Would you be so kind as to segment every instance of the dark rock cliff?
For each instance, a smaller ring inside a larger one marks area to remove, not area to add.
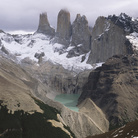
[[[115,15],[111,16],[112,15],[108,16],[107,20],[108,19],[112,21],[112,22],[121,28],[127,33],[129,34],[130,33],[137,32],[138,34],[138,20],[137,19],[133,19],[133,18],[124,13],[122,13],[118,16]]]
[[[60,10],[59,14],[58,12],[57,25],[56,35],[55,42],[56,42],[60,43],[66,46],[68,46],[70,42],[71,32],[71,26],[70,17],[70,13],[66,10]]]
[[[76,56],[82,54],[86,53],[90,51],[91,35],[89,28],[88,23],[86,16],[83,15],[82,17],[80,14],[77,14],[76,18],[72,25],[72,36],[71,45],[76,47],[74,48],[69,52],[68,57]]]
[[[54,37],[55,33],[55,29],[50,26],[47,16],[47,13],[44,13],[40,14],[39,24],[38,28],[37,33],[41,33]]]
[[[137,119],[138,109],[138,99],[137,101],[138,95],[138,55],[134,55],[124,56],[122,55],[118,56],[116,55],[106,61],[107,62],[101,66],[103,67],[100,67],[90,73],[88,80],[88,82],[84,85],[82,94],[81,95],[79,99],[79,103],[80,103],[85,100],[83,99],[90,98],[103,110],[107,117],[110,123],[110,129],[117,126],[122,125],[127,122]]]
[[[62,9],[58,14],[57,21],[57,29],[56,31],[51,27],[47,18],[47,14],[45,13],[44,13],[40,15],[39,26],[37,32],[38,33],[42,33],[47,35],[52,36],[53,40],[52,38],[51,43],[58,43],[64,45],[64,49],[60,51],[60,53],[64,53],[69,46],[71,46],[75,47],[70,50],[69,51],[67,57],[72,57],[81,55],[89,52],[91,47],[91,30],[88,24],[87,18],[84,16],[80,16],[80,14],[77,14],[75,21],[71,25],[70,17],[70,13],[66,10]]]
[[[129,41],[127,40],[126,35],[125,28],[123,28],[115,24],[111,19],[103,17],[99,17],[96,21],[95,25],[92,31],[91,51],[88,61],[88,63],[92,64],[94,63],[101,62],[105,62],[106,60],[114,55],[119,54],[124,54],[122,55],[131,54],[133,53],[132,47]]]
[[[40,80],[43,84],[47,86],[53,91],[57,93],[79,94],[83,93],[82,92],[82,88],[83,86],[86,82],[90,72],[90,70],[88,70],[81,72],[77,74],[72,71],[69,71],[65,69],[60,65],[56,65],[52,63],[48,62],[46,62],[37,67],[34,67],[34,66],[30,64],[30,65],[27,64],[22,62],[23,67],[29,71],[34,77]]]
[[[118,16],[115,15],[106,17],[99,17],[96,21],[94,28],[92,29],[89,27],[88,22],[86,17],[79,14],[78,13],[75,20],[71,25],[70,17],[70,13],[66,10],[61,9],[59,13],[58,12],[57,25],[57,29],[55,34],[55,30],[51,27],[47,18],[47,14],[45,13],[41,14],[40,17],[39,26],[37,32],[52,36],[53,39],[49,42],[53,43],[58,43],[63,45],[63,49],[59,50],[60,55],[61,54],[65,52],[68,52],[67,56],[68,58],[81,55],[90,52],[90,55],[88,59],[87,63],[92,64],[100,62],[105,62],[106,60],[114,55],[119,54],[125,55],[134,53],[132,46],[128,39],[127,40],[126,35],[128,35],[133,32],[138,32],[138,20],[131,17],[123,13],[122,13]],[[72,47],[68,49],[69,46],[73,46]]]
[[[133,138],[137,138],[138,134],[138,120],[131,122],[124,126],[119,128],[112,131],[110,131],[106,133],[100,135],[90,136],[86,138],[115,138],[113,137],[118,138],[127,138],[125,137]]]

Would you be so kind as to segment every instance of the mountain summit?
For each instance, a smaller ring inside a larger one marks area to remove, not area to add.
[[[52,36],[52,38],[55,34],[55,29],[53,29],[50,25],[48,19],[46,11],[45,13],[40,14],[39,25],[37,31],[37,33],[41,33]]]
[[[90,51],[90,55],[87,61],[87,63],[92,64],[101,62],[105,62],[106,60],[114,55],[119,54],[131,54],[134,52],[131,44],[127,36],[134,32],[138,33],[138,20],[133,18],[129,16],[124,13],[122,13],[118,16],[115,15],[106,17],[99,17],[96,21],[92,31],[91,30],[88,24],[87,18],[83,15],[77,14],[76,18],[72,24],[71,25],[70,18],[70,14],[69,12],[65,10],[61,10],[58,15],[57,22],[57,29],[55,34],[56,34],[51,41],[53,44],[58,43],[62,44],[64,47],[64,49],[58,51],[61,53],[64,53],[68,51],[67,57],[69,58],[79,56],[83,54],[86,54]],[[45,15],[45,22],[44,20],[40,18],[40,22],[44,22],[49,26],[50,26],[47,20],[47,15]],[[49,31],[45,32],[47,30],[42,30],[44,31],[38,31],[50,35]],[[84,55],[82,59],[86,59],[86,56]]]
[[[58,15],[57,24],[57,29],[52,28],[48,20],[47,13],[40,14],[38,29],[34,34],[20,35],[12,35],[0,30],[0,89],[0,128],[2,123],[2,129],[0,129],[0,136],[2,136],[8,133],[15,134],[14,131],[19,132],[21,136],[32,138],[37,133],[36,138],[41,133],[40,137],[44,134],[53,137],[74,137],[81,138],[106,132],[109,129],[117,128],[130,121],[137,119],[138,109],[138,104],[137,99],[138,95],[137,91],[138,79],[138,42],[137,19],[134,19],[125,14],[115,15],[106,17],[100,16],[96,21],[94,27],[90,27],[87,19],[85,15],[77,14],[75,19],[71,24],[70,17],[70,13],[65,10],[61,10]],[[64,106],[60,103],[53,101],[56,96],[61,94],[82,94],[75,102],[78,101],[77,108],[79,108],[79,112],[73,111],[65,106],[67,105],[69,108],[72,103],[68,103]],[[31,126],[36,126],[33,133],[32,128],[30,131]],[[32,123],[39,124],[37,125],[30,124],[30,118]],[[11,124],[5,126],[5,122]],[[15,122],[10,123],[13,119]]]

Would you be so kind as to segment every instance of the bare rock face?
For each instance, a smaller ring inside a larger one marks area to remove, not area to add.
[[[53,37],[55,34],[55,29],[50,26],[47,16],[47,13],[44,13],[40,14],[39,24],[38,28],[37,33],[42,33]]]
[[[83,93],[81,95],[79,99],[79,104],[87,98],[91,98],[96,104],[96,105],[102,109],[106,115],[110,123],[110,129],[124,125],[124,123],[132,121],[138,118],[137,113],[138,115],[138,99],[137,101],[138,95],[138,55],[131,55],[125,56],[121,55],[117,55],[107,60],[105,64],[90,73],[88,80],[83,89]]]
[[[60,65],[56,65],[47,61],[48,62],[43,63],[38,66],[33,66],[30,62],[30,61],[24,59],[24,60],[21,62],[25,64],[22,64],[25,69],[26,69],[27,66],[28,72],[29,72],[35,77],[40,80],[43,84],[48,86],[52,91],[58,94],[59,93],[77,94],[81,94],[83,86],[87,81],[88,75],[89,77],[90,70],[88,70],[78,73],[78,74],[72,71],[69,71],[65,69]],[[30,67],[28,64],[29,61],[30,65]],[[31,68],[29,70],[28,66],[29,67]]]
[[[73,50],[77,51],[75,52],[81,54],[89,52],[90,48],[91,40],[91,34],[89,29],[88,22],[85,16],[81,16],[80,14],[77,14],[76,18],[72,25],[72,38],[71,45],[76,47]],[[71,56],[73,55],[68,55]]]
[[[0,29],[0,33],[6,33],[4,31]]]
[[[67,71],[60,66],[55,65],[54,67],[51,63],[44,63],[46,64],[41,64],[39,68],[38,65],[35,69],[35,67],[31,65],[31,74],[38,79],[42,81],[45,85],[49,87],[49,89],[47,89],[47,95],[46,93],[42,91],[38,93],[38,92],[33,93],[47,104],[55,108],[60,112],[65,126],[68,126],[75,135],[78,138],[82,138],[86,137],[90,135],[94,135],[103,133],[107,131],[109,126],[104,114],[101,112],[97,106],[93,104],[93,112],[89,112],[87,107],[85,111],[85,109],[89,103],[90,100],[81,106],[81,111],[79,112],[75,112],[69,109],[63,105],[59,103],[52,100],[48,98],[47,99],[48,94],[59,93],[81,93],[82,88],[81,88],[86,80],[88,74],[85,72],[81,73],[73,78],[73,74],[70,73],[72,72]],[[93,117],[98,112],[100,115],[100,124],[99,121],[99,117],[96,121],[96,118],[93,119]],[[88,112],[93,116],[88,116]],[[30,69],[26,70],[30,72]],[[103,124],[105,125],[100,125]]]
[[[7,49],[3,46],[2,45],[1,51],[8,55],[9,53]]]
[[[46,86],[42,85],[39,81],[34,78],[28,73],[24,70],[18,65],[10,60],[0,55],[0,126],[1,128],[0,137],[20,137],[24,136],[29,138],[34,137],[34,135],[37,137],[53,137],[53,138],[57,137],[61,138],[64,137],[68,137],[72,138],[75,137],[73,133],[66,128],[63,124],[64,122],[62,118],[60,119],[56,116],[61,116],[57,113],[59,113],[56,109],[49,106],[36,97],[35,95],[44,97],[49,90]],[[27,133],[25,132],[30,132],[31,133]],[[49,99],[44,98],[47,100]],[[52,132],[53,134],[50,133]]]
[[[99,62],[105,62],[106,60],[114,55],[119,54],[123,54],[123,55],[131,53],[133,53],[132,47],[129,41],[127,40],[125,32],[123,29],[116,25],[110,20],[104,17],[99,17],[96,22],[92,32],[91,50],[91,52],[90,56],[88,60],[88,63],[92,63],[91,64]]]
[[[108,125],[103,126],[98,124],[97,123],[98,120],[94,120],[90,117],[87,115],[87,111],[86,113],[82,112],[75,112],[69,109],[61,104],[57,102],[55,102],[49,99],[44,95],[39,95],[40,100],[41,99],[47,104],[55,108],[60,111],[62,117],[64,121],[65,126],[68,126],[73,133],[74,133],[77,138],[84,138],[90,135],[94,135],[103,133],[108,131]],[[102,125],[105,121],[104,118],[104,114],[101,119],[101,123]],[[94,112],[92,114],[94,115],[98,110],[95,108]]]
[[[137,32],[138,34],[138,20],[137,19],[133,19],[133,18],[124,13],[122,13],[118,16],[115,15],[111,16],[112,15],[108,16],[108,20],[109,19],[115,24],[121,28],[128,34],[135,32]]]
[[[8,109],[12,111],[13,112],[19,110],[23,110],[30,113],[34,113],[34,111],[41,112],[43,112],[42,111],[38,105],[35,102],[33,98],[32,91],[37,91],[37,90],[39,83],[38,81],[34,79],[27,73],[22,69],[21,69],[19,65],[17,65],[11,61],[7,59],[0,56],[0,100],[3,101],[3,105],[6,105]],[[43,89],[41,86],[41,90]]]
[[[119,138],[123,138],[128,137],[128,136],[132,138],[133,136],[133,138],[137,138],[138,134],[137,127],[138,129],[138,120],[128,123],[122,127],[119,128],[112,131],[110,131],[106,133],[94,136],[90,136],[86,138],[115,138],[113,137]]]
[[[2,45],[1,38],[0,40],[0,47]]]
[[[107,132],[109,128],[109,121],[107,120],[105,115],[101,109],[97,106],[95,104],[90,98],[85,99],[78,107],[79,107],[79,112],[83,113],[87,115],[95,122],[96,122],[96,123],[100,130]]]
[[[57,24],[56,38],[57,36],[59,39],[59,43],[64,44],[70,43],[69,42],[71,35],[71,26],[70,17],[70,13],[69,12],[65,10],[61,10],[58,15]]]

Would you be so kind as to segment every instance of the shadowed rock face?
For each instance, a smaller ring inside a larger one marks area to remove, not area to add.
[[[77,93],[75,92],[81,93],[82,87],[87,77],[88,73],[89,72],[83,72],[76,76],[73,76],[72,72],[70,72],[64,69],[60,66],[58,65],[54,65],[51,63],[45,63],[45,64],[40,66],[39,68],[37,65],[37,67],[30,65],[27,70],[28,71],[35,77],[40,80],[46,85],[44,86],[48,86],[46,90],[47,90],[47,95],[49,92],[49,94],[53,92],[60,93]],[[95,112],[98,112],[99,114],[98,107],[94,106],[93,112],[88,112],[93,115],[91,117],[87,116],[87,112],[85,113],[86,110],[81,109],[81,111],[79,112],[75,112],[71,110],[59,103],[55,102],[51,100],[46,97],[46,93],[42,91],[43,92],[36,92],[35,95],[44,101],[44,102],[60,111],[62,118],[64,122],[71,130],[75,135],[78,138],[86,137],[90,135],[100,134],[104,132],[108,131],[109,126],[104,114],[100,112],[101,113],[100,118],[100,123],[98,123],[99,121],[95,119],[93,119],[93,116],[95,116]],[[101,125],[101,124],[105,124],[106,125]],[[26,68],[25,65],[24,68]],[[85,106],[80,106],[83,107]],[[76,120],[77,118],[77,122]]]
[[[54,36],[55,34],[55,29],[53,29],[50,25],[47,17],[47,13],[44,13],[40,14],[39,24],[38,28],[37,33],[42,33],[47,35]]]
[[[71,26],[70,18],[70,14],[68,11],[64,10],[60,10],[59,15],[58,13],[57,23],[57,27],[56,34],[55,31],[52,27],[51,29],[49,22],[47,18],[47,14],[45,13],[41,14],[40,17],[39,26],[37,32],[52,36],[53,38],[51,41],[51,43],[58,43],[64,45],[64,50],[59,51],[62,53],[63,53],[69,45],[73,46],[75,48],[73,48],[69,51],[67,56],[68,58],[81,55],[81,54],[85,54],[89,52],[91,48],[91,30],[89,26],[88,27],[88,22],[86,17],[84,15],[82,16],[79,14],[77,14],[76,18],[72,25]],[[55,37],[53,37],[54,35],[55,34]]]
[[[90,73],[88,80],[83,89],[83,93],[81,95],[79,99],[79,103],[80,103],[85,99],[89,97],[103,110],[107,117],[110,123],[110,130],[114,127],[119,127],[117,126],[122,125],[127,122],[134,120],[138,117],[137,115],[138,109],[138,99],[137,101],[138,95],[138,56],[136,55],[130,55],[128,56],[115,56],[107,60],[107,62],[100,67]]]
[[[104,17],[99,17],[96,22],[92,32],[91,50],[90,56],[88,60],[88,63],[92,64],[94,63],[101,62],[105,62],[106,60],[114,55],[119,54],[124,54],[122,55],[128,54],[132,54],[133,52],[132,47],[129,41],[127,40],[125,32],[123,29],[116,25],[111,21],[107,19]]]
[[[24,63],[24,61],[23,60],[22,64],[24,68],[28,70],[33,76],[40,80],[41,80],[42,83],[46,85],[53,91],[58,94],[58,93],[77,94],[81,94],[82,92],[82,88],[85,83],[86,83],[88,76],[90,72],[90,70],[88,70],[81,72],[78,74],[74,73],[73,71],[69,71],[65,69],[60,65],[52,64],[54,63],[46,62],[39,65],[41,66],[34,66],[31,64],[29,65]],[[26,60],[27,62],[27,59]]]
[[[130,33],[137,32],[138,34],[138,20],[136,19],[131,19],[133,18],[124,13],[122,13],[118,16],[115,15],[111,16],[112,15],[108,16],[107,20],[108,19],[112,21],[112,22],[121,28],[127,33],[129,34]]]
[[[71,44],[75,46],[80,45],[78,44],[82,44],[82,46],[84,46],[86,51],[88,52],[90,49],[90,39],[91,35],[89,29],[88,22],[86,18],[86,16],[82,16],[79,14],[77,14],[77,16],[75,20],[72,25],[72,39]]]
[[[132,138],[137,138],[138,134],[138,120],[130,123],[128,123],[128,124],[124,126],[119,128],[120,129],[116,129],[112,131],[110,131],[106,133],[99,135],[86,137],[89,138],[108,138],[106,137],[111,138],[115,138],[113,137],[118,138],[123,138],[127,137]]]
[[[0,55],[0,129],[0,137],[7,137],[14,138],[25,137],[32,138],[37,137],[35,138],[42,137],[54,137],[52,138],[58,137],[73,138],[74,134],[62,124],[64,119],[59,119],[59,117],[61,118],[58,111],[56,109],[49,106],[35,97],[36,96],[33,95],[38,94],[38,95],[43,94],[42,97],[49,91],[47,87],[43,85],[37,80],[36,79],[31,77],[31,75],[24,70],[18,65],[10,60]],[[49,122],[53,123],[53,122],[57,125],[55,126],[50,124]]]
[[[85,16],[81,16],[80,14],[77,14],[76,18],[72,25],[72,38],[71,45],[75,46],[75,48],[70,51],[70,53],[68,55],[68,57],[72,57],[73,56],[78,54],[76,53],[82,54],[86,53],[90,51],[91,39],[91,34],[89,29],[88,22]],[[75,54],[70,54],[73,53]]]
[[[70,13],[69,12],[65,10],[61,10],[58,15],[57,22],[57,28],[56,35],[59,39],[63,40],[61,39],[65,39],[62,41],[69,41],[71,36],[71,26],[70,17]],[[65,42],[60,42],[63,43]]]

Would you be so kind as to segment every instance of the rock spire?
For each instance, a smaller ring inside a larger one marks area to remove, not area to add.
[[[69,40],[71,36],[71,26],[70,17],[70,13],[66,10],[62,10],[64,9],[60,10],[59,15],[58,13],[57,26],[56,36],[62,39],[64,39]]]
[[[47,15],[46,11],[45,13],[40,14],[39,24],[37,32],[40,33],[46,34],[47,35],[54,36],[55,34],[55,29],[50,26],[47,16]]]
[[[118,26],[108,19],[104,17],[99,17],[96,21],[95,25],[92,31],[91,51],[88,61],[88,63],[93,64],[93,63],[104,62],[109,58],[117,54],[121,54],[126,55],[124,54],[129,54],[133,53],[133,51],[130,42],[127,40],[126,35],[124,30]]]
[[[77,14],[76,18],[72,25],[72,38],[71,45],[75,46],[76,48],[77,46],[78,52],[81,51],[81,53],[85,53],[89,52],[90,48],[91,38],[91,34],[89,29],[88,22],[86,16],[83,15],[82,17],[80,14]]]

